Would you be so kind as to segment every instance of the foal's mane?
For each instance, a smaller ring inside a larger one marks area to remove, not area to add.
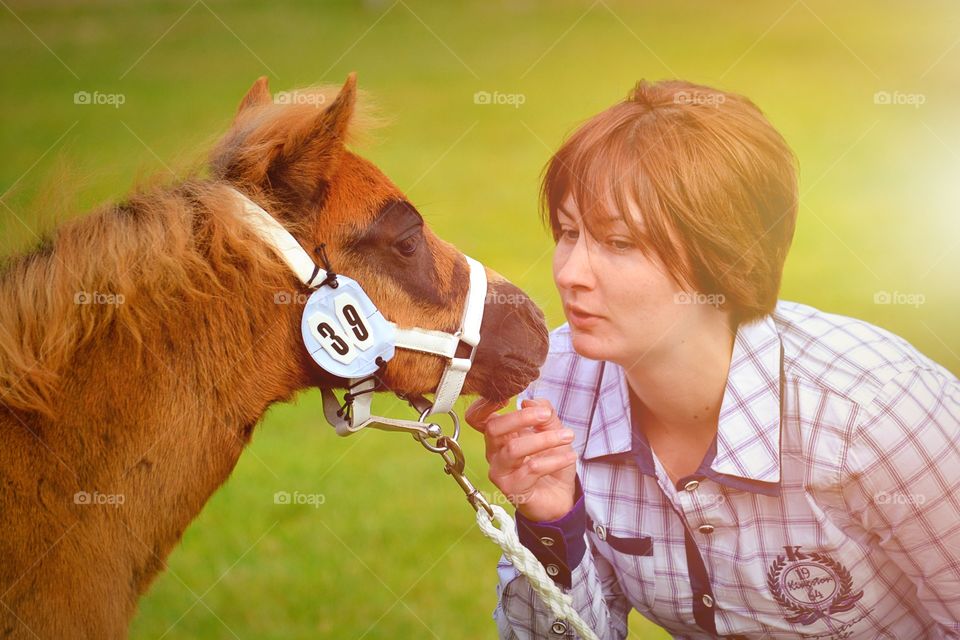
[[[180,309],[220,296],[229,296],[244,287],[286,282],[291,278],[285,266],[238,218],[238,209],[223,178],[238,183],[230,168],[254,157],[267,157],[269,144],[284,141],[291,132],[297,132],[336,96],[336,87],[312,87],[278,95],[272,102],[244,109],[210,158],[211,177],[196,173],[173,185],[138,187],[119,203],[102,205],[87,215],[61,224],[51,236],[30,252],[6,258],[0,268],[0,404],[22,411],[54,416],[58,381],[75,354],[84,346],[112,331],[130,336],[141,347],[156,330],[175,322]],[[282,208],[262,190],[240,181],[238,185],[270,211],[279,212]],[[280,221],[297,237],[303,237],[302,224],[283,215]],[[352,133],[374,121],[363,113],[351,122]]]

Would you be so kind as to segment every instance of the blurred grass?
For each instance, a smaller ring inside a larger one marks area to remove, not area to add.
[[[648,3],[512,2],[433,4],[424,1],[295,3],[195,2],[8,3],[0,11],[1,90],[0,233],[6,252],[27,247],[51,212],[35,204],[56,199],[64,159],[79,184],[65,200],[76,211],[122,194],[146,174],[179,169],[227,126],[240,97],[258,75],[269,75],[274,92],[317,82],[340,83],[351,70],[394,123],[361,152],[379,165],[415,202],[438,233],[526,289],[544,309],[552,327],[563,321],[550,276],[550,243],[536,216],[537,178],[551,151],[577,123],[620,99],[637,79],[677,76],[746,94],[760,105],[794,148],[801,163],[802,211],[783,286],[783,297],[869,320],[902,335],[955,372],[960,372],[957,287],[960,124],[957,120],[960,16],[952,3],[781,1]],[[471,524],[472,513],[437,461],[404,435],[373,433],[340,440],[322,422],[318,394],[272,410],[228,483],[213,497],[143,602],[132,629],[132,638],[492,637],[496,551]],[[468,432],[464,443],[474,478],[487,489],[481,443]],[[124,94],[122,107],[74,105],[76,91]],[[521,107],[474,104],[474,92],[523,93]],[[877,91],[923,94],[923,106],[874,104]],[[323,494],[323,505],[275,505],[276,491]],[[921,305],[874,303],[880,292],[921,295]],[[664,634],[635,614],[631,619],[632,637],[659,638]]]

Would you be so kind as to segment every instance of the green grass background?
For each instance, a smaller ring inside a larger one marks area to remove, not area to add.
[[[257,75],[269,75],[274,91],[320,82],[341,83],[350,70],[394,123],[363,151],[403,188],[438,233],[522,286],[544,308],[552,328],[563,321],[550,275],[550,243],[536,216],[538,174],[550,153],[576,124],[616,101],[640,78],[680,77],[747,94],[760,106],[797,152],[801,167],[802,212],[784,278],[783,297],[869,320],[899,333],[954,372],[960,371],[957,312],[960,103],[960,13],[952,1],[907,3],[889,1],[599,2],[222,2],[218,1],[49,3],[0,1],[0,191],[0,235],[7,253],[30,246],[43,222],[35,204],[59,189],[64,164],[77,180],[63,206],[76,212],[124,193],[146,175],[183,165],[227,126],[238,101]],[[435,458],[406,436],[374,432],[340,440],[323,421],[316,391],[270,411],[235,472],[191,527],[142,604],[130,632],[133,638],[492,638],[496,551],[472,524],[472,513]],[[480,441],[469,432],[463,438],[472,476],[488,490]],[[81,90],[124,94],[122,107],[74,105],[73,93]],[[479,90],[524,94],[521,107],[474,104],[473,94]],[[275,491],[323,494],[322,506],[275,505]],[[875,104],[877,91],[924,95],[922,106]],[[879,292],[922,295],[922,305],[874,303]],[[634,614],[631,637],[662,638],[664,633]],[[401,408],[385,396],[377,405],[392,412]]]

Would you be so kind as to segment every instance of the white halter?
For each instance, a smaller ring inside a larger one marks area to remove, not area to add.
[[[419,328],[401,328],[391,322],[385,322],[392,333],[391,338],[396,347],[438,355],[448,360],[435,393],[432,405],[422,397],[406,398],[420,413],[419,422],[370,415],[372,392],[376,385],[376,375],[349,379],[349,389],[342,407],[331,389],[322,390],[325,417],[342,437],[368,426],[389,430],[407,431],[433,437],[440,435],[439,428],[422,422],[431,414],[450,413],[459,428],[452,406],[459,396],[466,376],[471,366],[479,341],[487,288],[485,268],[478,262],[465,255],[470,270],[470,282],[460,327],[455,333]],[[307,288],[316,289],[326,284],[328,273],[319,267],[293,236],[270,214],[239,191],[233,190],[241,206],[242,217],[250,226],[278,255]],[[456,351],[461,342],[471,347],[468,357],[456,357]]]

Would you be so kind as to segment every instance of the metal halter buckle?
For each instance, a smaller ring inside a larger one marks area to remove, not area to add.
[[[420,423],[428,426],[435,427],[440,431],[438,437],[438,444],[441,439],[457,443],[460,435],[460,421],[456,412],[452,410],[446,413],[452,418],[454,428],[454,432],[452,436],[447,436],[442,434],[442,429],[434,423],[425,423],[424,421],[431,412],[429,407],[420,413],[419,418]],[[435,453],[443,454],[448,450],[442,446],[436,446],[431,444],[419,433],[415,433],[414,436],[426,449]]]

